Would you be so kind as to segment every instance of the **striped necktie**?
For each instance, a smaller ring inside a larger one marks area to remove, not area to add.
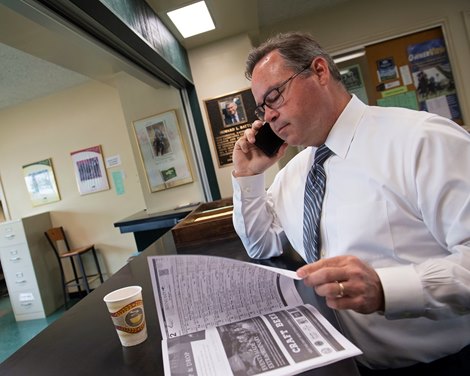
[[[322,145],[316,150],[314,163],[308,175],[305,188],[304,205],[304,225],[303,238],[306,257],[308,262],[312,262],[319,259],[320,249],[320,221],[322,205],[326,182],[326,176],[323,164],[333,153],[326,145]]]

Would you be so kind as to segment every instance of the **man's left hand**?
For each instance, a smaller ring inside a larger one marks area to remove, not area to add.
[[[307,286],[313,287],[319,296],[324,296],[329,307],[335,309],[350,309],[360,313],[366,314],[378,311],[384,311],[384,295],[382,286],[378,275],[373,268],[368,265],[355,256],[339,256],[335,257],[322,259],[318,261],[304,266],[297,270],[297,275],[302,278]]]

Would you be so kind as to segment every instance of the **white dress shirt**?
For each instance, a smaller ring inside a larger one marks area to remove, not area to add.
[[[346,334],[365,354],[358,360],[372,368],[394,368],[408,366],[417,362],[428,362],[458,351],[470,343],[470,135],[462,128],[449,120],[430,113],[404,109],[367,106],[354,96],[331,130],[325,143],[335,154],[324,163],[327,180],[321,220],[322,256],[355,255],[373,267],[380,277],[385,297],[385,312],[365,315],[348,310],[338,311]],[[305,259],[303,244],[303,215],[305,182],[313,161],[316,148],[310,147],[297,154],[278,174],[266,193],[263,174],[249,177],[232,178],[234,193],[234,226],[250,256],[254,258],[266,258],[282,254],[283,239],[287,238],[296,251]]]

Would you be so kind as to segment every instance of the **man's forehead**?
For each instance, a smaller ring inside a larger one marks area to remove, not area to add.
[[[271,69],[271,70],[277,67],[282,63],[282,59],[278,52],[276,51],[271,51],[266,55],[262,58],[260,60],[255,68],[262,69]]]
[[[276,51],[272,51],[259,60],[253,71],[252,78],[252,91],[254,96],[258,101],[262,102],[262,98],[266,93],[268,91],[279,84],[280,77],[283,77],[283,72],[286,68],[285,67],[284,61],[280,54]]]
[[[272,54],[267,54],[269,55],[265,55],[260,61],[260,66],[262,66],[268,64],[269,64],[272,59]]]

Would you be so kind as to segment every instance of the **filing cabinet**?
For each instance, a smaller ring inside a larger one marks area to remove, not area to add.
[[[17,220],[0,223],[0,258],[7,287],[16,321],[44,318],[63,305],[60,271],[57,260],[44,234],[46,230],[52,227],[50,213],[46,212]]]

